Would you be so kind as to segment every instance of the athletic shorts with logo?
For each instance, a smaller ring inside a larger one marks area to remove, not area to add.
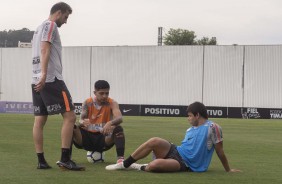
[[[71,96],[64,82],[64,81],[56,79],[55,77],[55,81],[50,83],[45,83],[44,87],[40,92],[36,92],[34,89],[35,85],[33,83],[32,86],[32,92],[34,111],[34,116],[50,115],[73,111],[75,108],[73,104]]]
[[[102,152],[107,150],[111,148],[114,144],[114,143],[111,145],[106,145],[105,141],[105,137],[102,133],[98,132],[91,132],[84,129],[80,127],[76,127],[79,128],[82,136],[82,145],[77,144],[75,141],[73,142],[76,148],[80,149],[84,149],[88,151],[95,151]]]

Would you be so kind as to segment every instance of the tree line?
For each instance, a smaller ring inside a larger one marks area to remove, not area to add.
[[[185,29],[173,29],[171,28],[165,35],[163,41],[164,39],[164,45],[217,45],[217,42],[216,37],[208,38],[209,37],[204,37],[200,39],[195,38],[197,37],[194,31],[190,31]]]
[[[217,45],[217,42],[216,37],[208,38],[209,37],[204,37],[200,39],[195,38],[197,37],[194,31],[190,31],[185,29],[173,29],[171,28],[165,35],[163,38],[164,42],[163,41],[164,45]],[[20,30],[6,30],[0,31],[0,47],[18,47],[18,42],[31,42],[34,32],[26,28],[24,28]]]
[[[6,30],[0,31],[0,47],[18,47],[18,42],[31,42],[34,32],[35,31],[31,31],[27,28],[23,28],[19,30]]]

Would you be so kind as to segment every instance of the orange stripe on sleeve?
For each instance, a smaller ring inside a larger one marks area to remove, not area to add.
[[[52,32],[53,32],[54,22],[51,22],[51,26],[48,34],[48,41],[50,41]]]
[[[65,91],[62,91],[62,94],[63,96],[66,109],[67,113],[68,112],[70,111],[70,107],[68,99]]]

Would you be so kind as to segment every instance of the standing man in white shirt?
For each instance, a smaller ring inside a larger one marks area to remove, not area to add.
[[[49,115],[57,114],[61,114],[63,118],[63,123],[61,131],[61,159],[57,163],[58,166],[63,169],[74,170],[85,170],[84,167],[76,165],[71,159],[71,145],[74,125],[76,120],[76,116],[74,112],[74,107],[71,96],[63,80],[62,71],[62,47],[60,37],[58,30],[63,24],[67,23],[68,17],[72,12],[72,8],[67,4],[63,2],[59,2],[52,6],[50,13],[49,18],[42,23],[36,30],[33,37],[32,44],[32,93],[35,119],[33,129],[33,137],[38,160],[38,164],[37,169],[50,169],[51,167],[45,159],[43,148],[43,129]]]

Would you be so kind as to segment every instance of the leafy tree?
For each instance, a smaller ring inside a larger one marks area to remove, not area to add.
[[[25,28],[24,28],[20,30],[13,30],[5,31],[7,30],[1,31],[0,32],[0,47],[18,47],[18,42],[31,42],[33,35],[34,31],[30,31],[29,29]]]
[[[203,37],[202,39],[198,40],[197,41],[195,33],[196,32],[183,29],[172,29],[172,27],[164,37],[164,44],[167,45],[215,45],[217,44],[216,37],[212,37],[211,39],[207,37]]]
[[[196,36],[194,32],[192,31],[181,29],[170,29],[166,35],[165,34],[164,40],[164,44],[167,45],[193,45],[195,44],[195,40]]]
[[[206,37],[201,38],[203,39],[197,40],[197,44],[200,45],[217,45],[217,42],[216,37],[212,37],[211,39],[207,37]]]

